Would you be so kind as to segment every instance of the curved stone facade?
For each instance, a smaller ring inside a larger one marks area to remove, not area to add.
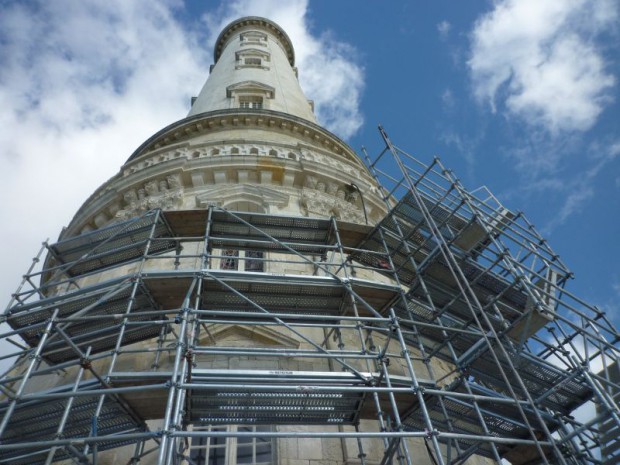
[[[230,192],[232,187],[245,186],[257,194],[253,195],[253,208],[264,212],[337,218],[355,222],[374,222],[383,216],[385,208],[370,173],[351,148],[336,136],[317,125],[311,103],[306,98],[298,83],[293,47],[286,33],[274,23],[264,18],[248,17],[233,22],[223,30],[216,42],[214,51],[215,61],[209,77],[186,118],[169,126],[153,136],[134,152],[118,174],[103,185],[86,201],[64,233],[65,237],[89,231],[154,208],[173,209],[203,208],[209,201],[228,206],[233,200],[210,198],[210,191]],[[264,200],[266,189],[280,197],[275,206]]]
[[[264,212],[322,217],[335,216],[339,219],[360,223],[375,222],[383,216],[385,208],[373,179],[354,152],[341,140],[313,123],[281,113],[262,110],[226,110],[201,114],[176,123],[147,142],[133,154],[117,175],[97,190],[80,209],[63,236],[89,231],[153,208],[174,209],[204,208],[206,192],[216,190],[221,193],[233,187],[245,186],[256,191],[267,189],[287,198],[284,204],[272,205],[267,201],[255,206]],[[230,201],[222,202],[212,197],[217,205],[228,205]]]

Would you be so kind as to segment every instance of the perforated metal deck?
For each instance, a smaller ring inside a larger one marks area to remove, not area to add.
[[[11,418],[2,440],[2,445],[35,441],[46,441],[54,439],[69,398],[57,399],[23,401],[18,404]],[[132,418],[122,406],[108,395],[105,399],[97,424],[98,436],[117,435],[117,439],[112,438],[98,445],[99,451],[119,447],[133,441],[123,439],[121,434],[142,431],[142,425]],[[85,438],[91,435],[92,419],[99,401],[99,395],[75,397],[63,433],[63,438]],[[21,449],[0,451],[0,463],[15,465],[34,465],[43,464],[50,449],[48,446],[38,449]],[[85,391],[102,388],[97,381],[86,381],[79,384],[78,391]],[[53,462],[69,459],[73,456],[62,447],[57,449]],[[67,393],[72,390],[72,386],[62,386],[40,394],[54,394]],[[9,404],[5,401],[0,404],[0,417],[4,416]],[[84,445],[77,443],[73,447],[82,454]]]
[[[539,434],[541,426],[534,413],[530,408],[524,406],[524,411],[529,427],[524,420],[516,405],[508,403],[490,402],[479,402],[478,406],[484,420],[487,430],[483,429],[474,405],[471,400],[447,396],[443,398],[443,407],[440,398],[427,396],[424,401],[434,426],[441,430],[467,435],[490,436],[505,438],[524,439],[531,439],[533,434]],[[415,431],[423,430],[425,426],[418,404],[403,420],[403,424],[408,430]],[[467,450],[473,446],[479,446],[475,453],[494,458],[489,444],[464,438],[458,440],[461,450]],[[509,399],[474,383],[468,383],[473,394],[494,397],[503,400]],[[457,381],[445,390],[461,394],[467,392],[461,381]],[[542,413],[543,417],[548,428],[553,431],[557,426],[555,421],[550,415]],[[516,446],[509,444],[497,444],[498,450],[503,455]],[[440,438],[443,443],[449,440]]]
[[[398,238],[395,230],[396,224],[390,213],[357,248],[381,253],[386,251],[386,247],[400,281],[410,286],[410,292],[420,298],[425,295],[418,278],[418,274],[422,276],[430,294],[437,308],[451,302],[451,312],[468,319],[471,317],[469,306],[459,298],[454,302],[454,296],[460,294],[457,282],[440,253],[436,242],[432,239],[424,236],[417,230],[404,231],[405,241]],[[512,321],[519,317],[526,309],[527,297],[522,290],[497,274],[485,269],[470,258],[462,255],[459,265],[465,277],[481,302],[488,302],[490,298],[498,297],[498,305],[504,317]],[[378,271],[389,275],[392,271],[378,265],[379,261],[378,255],[367,253],[355,253],[355,259],[368,266],[375,267]],[[399,221],[403,230],[403,221]],[[385,240],[385,247],[382,238]]]
[[[135,322],[144,321],[144,324],[134,324],[127,328],[122,344],[129,344],[159,335],[160,327],[149,322],[153,317],[140,315],[141,311],[153,310],[157,308],[144,285],[139,284],[133,301],[129,307],[134,280],[130,277],[113,280],[81,290],[40,300],[26,305],[15,305],[8,313],[8,323],[14,329],[23,329],[21,335],[30,347],[35,347],[39,342],[44,324],[51,316],[55,309],[59,309],[58,318],[62,320],[74,317],[75,321],[60,322],[59,326],[83,352],[90,346],[93,354],[113,348],[116,344],[123,315],[127,315]],[[56,333],[50,337],[42,353],[47,360],[54,363],[59,363],[67,360],[79,358],[78,354]]]
[[[144,255],[146,246],[151,238],[172,237],[172,232],[168,225],[157,210],[141,217],[114,224],[110,226],[87,233],[72,237],[49,246],[49,250],[54,258],[54,266],[60,266],[63,271],[69,275],[75,277],[83,274],[139,259]],[[162,253],[175,248],[176,242],[172,240],[159,240],[150,242],[149,254]]]
[[[258,305],[274,314],[291,313],[306,315],[351,315],[351,299],[346,287],[335,278],[312,276],[273,276],[262,274],[216,272],[210,275],[217,279],[206,279],[203,288],[203,308],[216,310],[249,311],[258,311]],[[357,279],[349,279],[348,285],[352,291],[379,312],[396,296],[400,289],[392,285]],[[358,309],[362,315],[371,315],[367,308],[361,305]]]

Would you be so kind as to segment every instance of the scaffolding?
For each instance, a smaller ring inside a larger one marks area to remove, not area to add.
[[[214,206],[204,210],[154,212],[42,247],[3,315],[3,338],[17,347],[2,360],[16,360],[0,381],[0,464],[48,464],[61,461],[96,464],[100,452],[133,445],[132,464],[146,460],[164,465],[192,463],[188,443],[201,438],[236,437],[273,438],[322,437],[356,439],[359,462],[364,465],[369,440],[379,440],[383,448],[381,463],[413,464],[411,439],[416,437],[434,464],[463,464],[474,455],[517,464],[617,464],[617,451],[600,441],[600,426],[620,428],[618,361],[620,335],[605,314],[565,289],[571,273],[523,214],[510,212],[486,189],[467,191],[437,157],[427,166],[394,145],[380,128],[385,146],[374,160],[365,154],[389,211],[377,225],[368,226],[327,219],[233,212]],[[226,346],[224,335],[233,330],[263,344]],[[272,429],[219,430],[212,425],[272,425]],[[577,408],[592,406],[597,412],[583,423],[572,416]],[[319,429],[295,430],[294,425],[317,425]],[[602,447],[616,454],[609,458],[599,455]],[[217,363],[235,361],[237,369]]]

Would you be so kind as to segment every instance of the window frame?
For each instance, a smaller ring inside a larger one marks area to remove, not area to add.
[[[264,50],[254,49],[245,49],[236,52],[235,56],[236,64],[235,69],[248,68],[256,68],[268,70],[271,59],[270,53]]]
[[[197,465],[275,465],[277,461],[277,446],[275,438],[260,438],[255,435],[251,435],[247,437],[212,437],[207,434],[204,436],[192,437],[187,450],[187,457]],[[200,425],[193,428],[193,432],[213,432],[211,431],[234,433],[247,428],[252,433],[273,431],[273,427],[268,425]],[[269,457],[268,461],[257,461],[260,449],[267,450]],[[211,461],[212,450],[223,450],[223,454],[213,454],[217,457],[223,458],[223,463]],[[241,448],[248,450],[250,459],[239,462]],[[239,440],[250,439],[244,443]]]
[[[256,31],[248,31],[240,34],[240,39],[241,45],[261,46],[266,46],[268,39],[268,35],[264,33]]]
[[[254,95],[238,95],[238,107],[244,109],[258,109],[256,110],[264,109],[264,99],[262,96]]]
[[[266,260],[266,256],[265,252],[256,250],[228,249],[222,249],[215,255],[219,255],[219,262],[217,268],[224,271],[235,271],[261,273],[266,273],[266,268],[265,264]]]

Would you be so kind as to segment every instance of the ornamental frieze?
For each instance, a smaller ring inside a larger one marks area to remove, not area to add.
[[[157,154],[134,163],[124,169],[122,176],[126,177],[147,168],[171,161],[178,160],[187,160],[226,156],[249,156],[272,157],[297,161],[305,160],[325,165],[356,178],[361,176],[360,170],[343,160],[339,159],[339,155],[318,153],[305,149],[300,150],[291,148],[257,144],[231,144],[227,145],[190,148],[184,147]]]
[[[166,179],[148,181],[142,188],[132,188],[123,194],[124,207],[116,212],[115,218],[120,219],[127,219],[141,214],[147,211],[158,208],[165,210],[174,210],[182,207],[184,190],[179,173],[166,176]]]
[[[316,189],[306,188],[303,189],[300,201],[301,206],[307,216],[335,216],[336,218],[344,221],[362,223],[364,222],[364,214],[361,208],[352,203],[353,197],[347,199],[347,195],[345,191],[336,187],[335,196],[323,190],[327,188],[324,183],[318,181]],[[336,183],[329,183],[330,191],[334,191],[333,185]]]

